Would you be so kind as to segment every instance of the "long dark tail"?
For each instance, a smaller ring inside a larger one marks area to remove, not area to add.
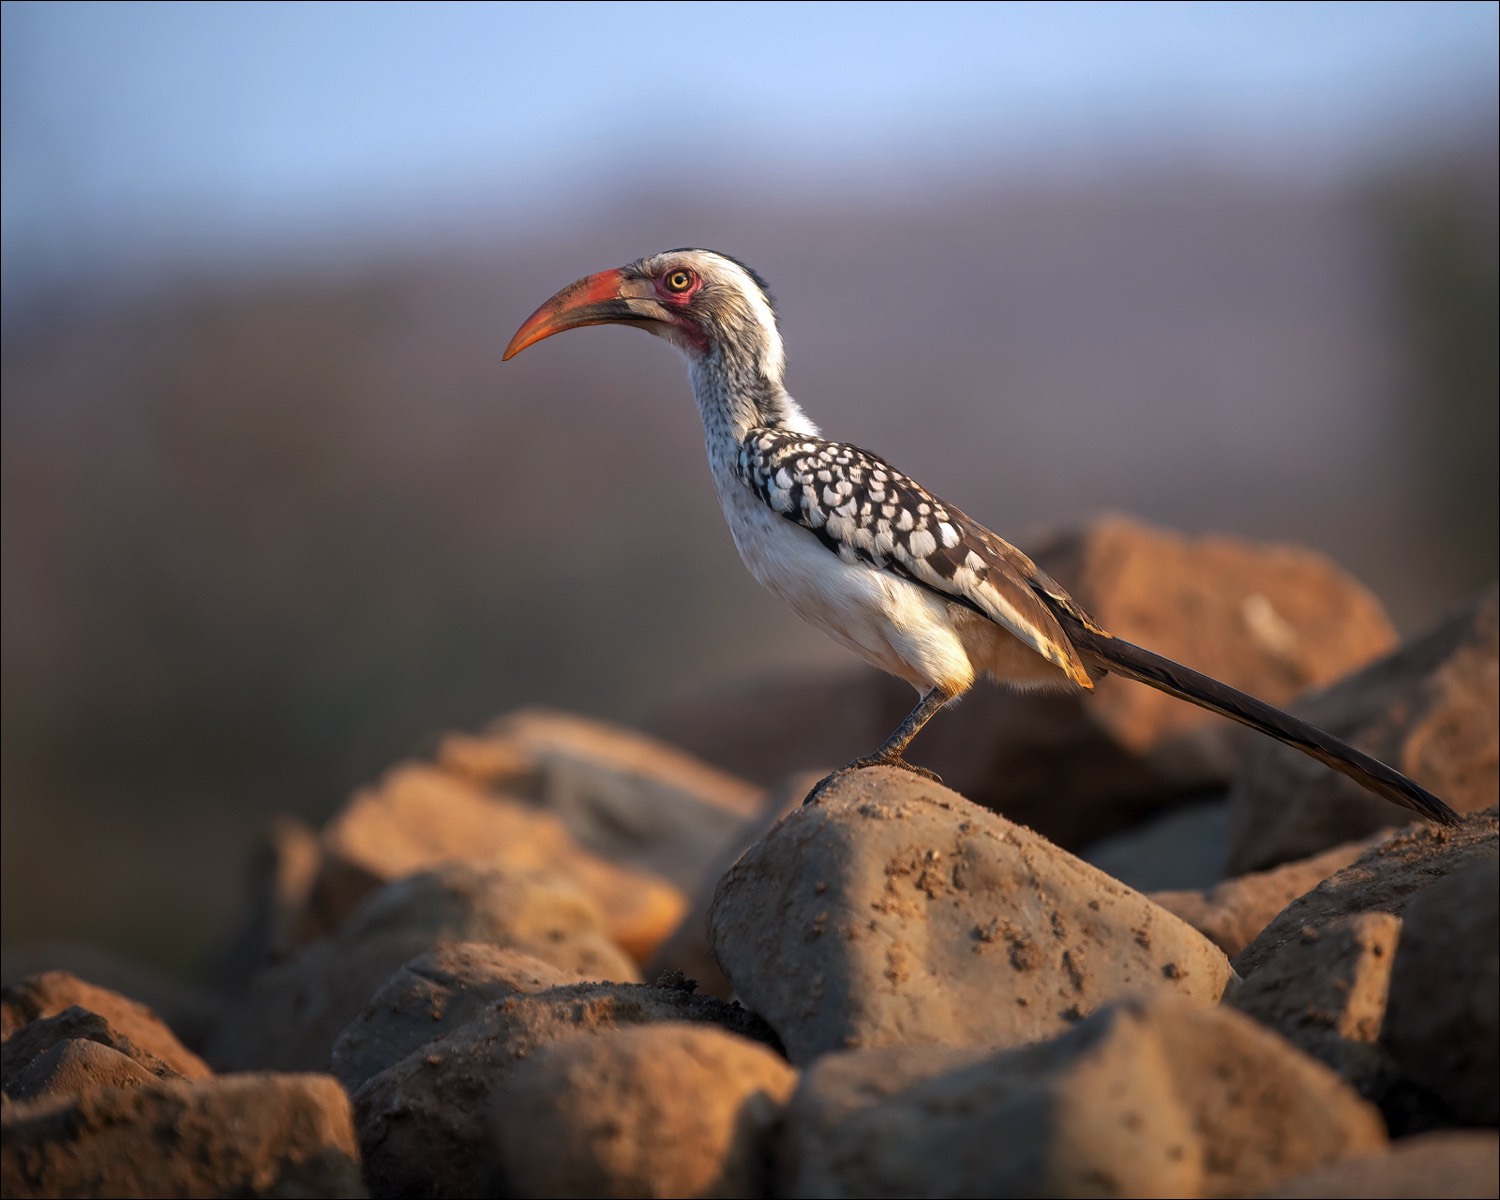
[[[1070,639],[1086,662],[1147,685],[1241,723],[1297,749],[1350,778],[1367,789],[1430,820],[1449,826],[1460,824],[1460,816],[1438,798],[1396,770],[1314,726],[1234,688],[1131,643],[1098,633],[1065,614],[1059,614]]]

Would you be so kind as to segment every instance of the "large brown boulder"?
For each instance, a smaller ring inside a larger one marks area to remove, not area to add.
[[[360,791],[324,828],[322,862],[305,911],[304,937],[332,933],[371,891],[407,876],[457,862],[476,868],[555,877],[588,894],[606,920],[608,936],[642,961],[679,921],[687,903],[682,890],[655,873],[606,859],[578,845],[559,816],[492,792],[467,777],[425,764],[406,764],[395,768],[374,787]]]
[[[894,1044],[1013,1046],[1056,1035],[1104,1004],[1136,991],[1165,988],[1210,1005],[1218,1001],[1232,975],[1223,953],[1176,917],[1040,837],[908,772],[876,767],[840,777],[812,804],[795,809],[743,855],[720,883],[709,916],[710,943],[739,996],[778,1031],[793,1063],[802,1064],[827,1051]]]
[[[512,1070],[547,1044],[619,1028],[662,1022],[686,1022],[711,1026],[770,1045],[776,1040],[766,1024],[739,1007],[677,987],[618,984],[578,984],[529,995],[517,995],[484,1008],[479,1015],[441,1039],[428,1043],[367,1082],[353,1095],[368,1185],[375,1196],[440,1197],[490,1194],[498,1157],[490,1115],[496,1094]]]
[[[68,972],[52,970],[28,976],[6,987],[0,995],[0,1039],[6,1041],[32,1021],[53,1017],[75,1006],[98,1015],[113,1033],[158,1060],[177,1075],[186,1078],[206,1078],[212,1073],[206,1063],[182,1044],[174,1033],[149,1007],[114,991],[89,983]]]
[[[496,719],[477,737],[457,735],[445,739],[438,755],[440,765],[560,818],[579,845],[611,862],[638,867],[668,880],[686,892],[697,885],[704,863],[718,855],[765,803],[762,790],[675,747],[633,730],[567,713],[532,707]]]
[[[1293,902],[1233,961],[1246,980],[1232,1000],[1340,1070],[1381,1105],[1393,1130],[1402,1134],[1453,1125],[1496,1123],[1500,1056],[1496,1011],[1500,1009],[1500,957],[1497,953],[1497,867],[1500,839],[1493,809],[1452,830],[1417,824],[1380,843],[1362,858]]]
[[[137,1087],[100,1089],[37,1103],[6,1107],[0,1150],[0,1191],[7,1197],[91,1196],[226,1197],[356,1197],[364,1195],[348,1097],[333,1079],[321,1076],[241,1075],[202,1081],[157,1082]]]
[[[18,1029],[0,1045],[0,1075],[5,1095],[18,1099],[76,1091],[113,1081],[125,1084],[138,1082],[142,1074],[153,1079],[173,1080],[185,1078],[175,1067],[118,1032],[103,1016],[75,1005],[52,1016],[36,1018]],[[194,1056],[188,1065],[206,1075],[206,1067]],[[111,1051],[114,1057],[100,1053],[93,1046]]]
[[[1488,1126],[1500,1125],[1500,860],[1490,857],[1436,882],[1415,896],[1408,906],[1390,984],[1389,1006],[1382,1038],[1403,1076],[1437,1097],[1459,1123]]]
[[[508,1195],[616,1197],[673,1196],[762,1198],[768,1192],[771,1135],[795,1086],[797,1073],[767,1047],[710,1026],[663,1023],[623,1028],[547,1044],[516,1066],[498,1087],[492,1112],[502,1185]]]
[[[332,1050],[332,1072],[352,1094],[366,1081],[429,1042],[449,1034],[479,1015],[489,1005],[513,995],[532,994],[579,981],[577,973],[550,965],[522,951],[480,942],[444,943],[406,963],[381,985],[360,1013],[339,1036]]]
[[[1341,918],[1318,928],[1307,928],[1301,938],[1285,943],[1229,997],[1228,1003],[1286,1038],[1290,1043],[1334,1069],[1370,1099],[1382,1097],[1391,1087],[1395,1070],[1379,1044],[1386,1016],[1391,974],[1401,933],[1401,919],[1386,912],[1364,912]]]
[[[87,1037],[73,1037],[57,1041],[22,1063],[7,1063],[4,1070],[4,1097],[8,1100],[36,1100],[61,1096],[73,1096],[84,1092],[113,1087],[135,1087],[150,1084],[165,1076],[159,1076],[126,1051]]]
[[[1246,1194],[1305,1170],[1384,1148],[1385,1134],[1378,1113],[1329,1071],[1238,1014],[1160,993],[1108,1006],[1052,1041],[993,1054],[903,1046],[828,1055],[806,1069],[787,1113],[778,1196],[1202,1196]]]

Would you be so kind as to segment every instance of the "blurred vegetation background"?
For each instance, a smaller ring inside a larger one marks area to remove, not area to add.
[[[1235,142],[1235,129],[1115,141],[1107,93],[1071,116],[1098,134],[1082,141],[1038,121],[1022,151],[989,135],[1001,119],[985,70],[985,36],[1067,50],[1069,29],[974,30],[975,6],[931,6],[967,64],[930,141],[897,130],[874,169],[827,137],[821,170],[782,162],[773,135],[742,113],[710,117],[675,139],[671,104],[632,109],[651,132],[615,145],[617,90],[603,87],[597,117],[553,130],[572,158],[448,175],[371,218],[354,187],[316,223],[248,234],[196,212],[186,245],[169,236],[183,197],[166,198],[149,233],[102,224],[49,271],[65,223],[31,175],[35,156],[6,159],[6,298],[3,352],[3,723],[3,936],[7,942],[85,938],[185,970],[200,959],[240,893],[242,864],[271,812],[319,820],[391,762],[520,703],[547,703],[627,721],[736,677],[848,660],[757,589],[738,564],[709,487],[692,402],[676,358],[628,329],[559,338],[502,367],[499,350],[536,304],[573,278],[672,245],[710,245],[756,265],[780,297],[792,388],[829,433],[875,449],[1014,541],[1116,509],[1176,528],[1296,541],[1321,548],[1372,586],[1408,633],[1438,618],[1497,573],[1497,137],[1493,44],[1477,75],[1423,60],[1444,83],[1430,112],[1417,85],[1336,154],[1297,140],[1295,103],[1284,147]],[[50,26],[43,6],[5,4],[6,149],[50,136],[27,82],[41,48],[89,63],[84,34]],[[641,46],[619,46],[616,73],[653,78],[676,61],[670,40],[685,5],[639,14]],[[550,53],[564,70],[585,6],[554,6],[553,25],[531,26],[495,62]],[[903,30],[873,28],[845,66],[858,68],[900,65]],[[359,54],[371,8],[313,13]],[[552,100],[534,90],[490,114],[506,128],[542,119]],[[386,129],[394,191],[416,129]],[[740,22],[792,22],[786,6],[725,6]],[[463,18],[436,4],[422,28],[462,38]],[[146,31],[173,20],[160,5],[122,5]],[[73,98],[82,113],[113,103],[105,80]],[[1162,111],[1192,110],[1194,90],[1163,86]],[[409,65],[439,75],[446,60],[423,43]],[[1138,25],[1174,20],[1162,7],[1125,5]],[[244,150],[244,128],[208,139],[214,153]],[[1273,103],[1279,78],[1269,74],[1243,103]],[[262,65],[266,89],[281,87],[274,45]],[[213,30],[213,6],[186,5],[195,26]]]

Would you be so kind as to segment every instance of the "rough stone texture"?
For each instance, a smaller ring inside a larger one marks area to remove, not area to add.
[[[1312,1171],[1258,1194],[1265,1200],[1492,1200],[1500,1191],[1500,1135],[1493,1131],[1431,1133],[1394,1142],[1384,1154],[1350,1159]]]
[[[70,1096],[99,1088],[139,1086],[156,1082],[157,1076],[126,1054],[100,1042],[83,1038],[76,1038],[58,1042],[12,1071],[8,1063],[4,1079],[4,1095],[15,1100],[33,1100],[57,1096]]]
[[[639,978],[636,966],[607,935],[608,920],[599,910],[596,900],[563,876],[515,873],[454,863],[397,881],[369,897],[350,918],[340,936],[354,941],[397,932],[421,933],[431,945],[443,941],[484,941],[521,950],[580,977],[630,982]]]
[[[1054,1035],[1095,1009],[1133,991],[1165,987],[1212,1005],[1232,977],[1223,953],[1174,916],[1034,834],[910,773],[878,767],[841,777],[814,804],[796,809],[741,858],[720,883],[709,916],[710,943],[739,996],[775,1028],[798,1065],[830,1050],[897,1044],[1012,1046]]]
[[[1147,893],[1169,890],[1209,889],[1222,881],[1228,818],[1227,804],[1221,793],[1210,799],[1149,817],[1135,827],[1093,842],[1077,852],[1079,857],[1132,889]]]
[[[1245,948],[1286,905],[1358,859],[1387,837],[1383,832],[1364,840],[1341,845],[1308,859],[1289,863],[1265,872],[1256,872],[1226,881],[1205,892],[1195,891],[1152,892],[1148,898],[1182,918],[1232,957]]]
[[[157,1082],[139,1087],[106,1089],[6,1109],[0,1163],[0,1190],[6,1197],[82,1196],[237,1197],[256,1196],[349,1197],[364,1196],[348,1099],[334,1079],[316,1076],[249,1075],[190,1082]]]
[[[770,799],[761,813],[744,824],[735,838],[702,873],[687,912],[678,926],[661,945],[646,966],[645,976],[654,980],[669,971],[678,971],[696,983],[699,991],[727,999],[732,997],[733,989],[708,944],[708,913],[718,882],[749,846],[758,841],[786,814],[796,809],[822,776],[813,772],[793,776],[769,790]]]
[[[527,996],[515,996],[485,1008],[480,1015],[446,1037],[425,1046],[371,1079],[353,1095],[368,1185],[375,1196],[431,1197],[489,1195],[497,1156],[488,1117],[495,1092],[516,1065],[550,1043],[620,1027],[670,1021],[708,1024],[774,1047],[775,1035],[753,1014],[713,997],[699,997],[682,988],[615,984],[580,984]]]
[[[1227,1003],[1283,1036],[1294,1045],[1331,1067],[1368,1097],[1377,1098],[1389,1087],[1394,1069],[1379,1045],[1402,920],[1386,912],[1357,913],[1306,932],[1302,938],[1286,943],[1228,998]]]
[[[109,1048],[127,1057],[152,1076],[159,1079],[180,1079],[185,1077],[167,1062],[139,1046],[113,1028],[103,1016],[76,1005],[54,1015],[33,1020],[18,1029],[0,1045],[0,1078],[5,1092],[17,1099],[19,1094],[12,1089],[17,1086],[28,1068],[59,1046],[72,1041],[90,1041]],[[207,1070],[200,1061],[193,1058],[201,1078],[207,1076]]]
[[[785,1196],[1174,1196],[1244,1194],[1323,1164],[1382,1148],[1386,1139],[1378,1114],[1334,1075],[1237,1013],[1158,993],[1108,1007],[1052,1041],[979,1057],[976,1052],[903,1047],[826,1056],[806,1070],[788,1111],[777,1194]]]
[[[486,943],[464,942],[440,945],[410,961],[389,977],[333,1045],[332,1072],[351,1093],[369,1079],[435,1038],[444,1036],[478,1015],[487,1005],[515,994],[531,994],[578,981],[576,973],[557,968],[523,952]]]
[[[513,795],[560,817],[578,844],[612,862],[630,864],[666,878],[687,893],[698,885],[704,863],[717,857],[764,805],[763,791],[680,750],[635,731],[565,713],[533,708],[513,713],[492,723],[481,738],[446,738],[438,758],[441,764],[487,785],[503,787]]]
[[[1406,909],[1404,926],[1391,980],[1389,1006],[1383,1038],[1403,1076],[1440,1099],[1459,1123],[1493,1126],[1500,1122],[1500,864],[1493,856],[1432,884],[1413,898]]]
[[[1094,1027],[1107,1010],[1055,1042],[1021,1048],[987,1059],[979,1050],[896,1047],[828,1054],[806,1069],[786,1116],[773,1194],[780,1197],[817,1197],[1126,1196],[1191,1196],[1201,1194],[1202,1153],[1158,1047],[1147,1038],[1112,1037]]]
[[[1318,928],[1348,915],[1364,912],[1387,912],[1401,917],[1413,895],[1445,875],[1461,871],[1471,863],[1495,860],[1500,850],[1500,826],[1494,808],[1486,813],[1473,815],[1459,828],[1445,829],[1425,824],[1412,825],[1380,843],[1351,865],[1292,902],[1233,960],[1236,971],[1247,979],[1285,943],[1303,938],[1308,928]]]
[[[328,1070],[333,1043],[390,975],[412,958],[444,942],[483,941],[532,953],[574,977],[612,977],[629,981],[640,978],[635,963],[605,936],[596,904],[564,878],[486,870],[452,862],[436,870],[403,879],[366,898],[336,937],[312,944],[295,959],[259,975],[241,1003],[226,1018],[210,1044],[210,1060],[225,1069]]]
[[[428,765],[408,764],[394,768],[377,786],[359,792],[323,829],[323,862],[304,915],[304,940],[335,930],[365,895],[388,882],[450,862],[517,873],[543,874],[571,882],[592,897],[606,921],[609,937],[642,962],[680,920],[687,903],[682,891],[656,873],[608,861],[578,845],[559,816],[489,792],[472,780]]]
[[[545,1045],[515,1067],[497,1089],[492,1111],[503,1186],[507,1195],[620,1197],[675,1196],[760,1198],[768,1193],[770,1133],[796,1085],[796,1072],[768,1048],[710,1027],[666,1023],[626,1028]]]
[[[1500,592],[1493,587],[1458,615],[1350,678],[1296,705],[1297,714],[1354,744],[1418,781],[1460,812],[1477,812],[1495,804],[1500,778]],[[1255,748],[1231,795],[1230,874],[1268,867],[1407,821],[1411,815],[1296,752],[1269,742]]]
[[[172,1072],[185,1078],[206,1078],[212,1073],[206,1063],[181,1043],[173,1032],[150,1008],[116,992],[91,984],[65,971],[46,971],[21,979],[0,992],[0,1040],[6,1040],[31,1021],[55,1016],[76,1005],[100,1016],[115,1033],[165,1064]]]
[[[1105,517],[1084,528],[1028,546],[1027,550],[1112,632],[1277,704],[1348,674],[1396,645],[1394,629],[1372,594],[1324,557],[1305,549],[1218,537],[1189,538],[1121,517]],[[1246,742],[1228,722],[1142,685],[1108,677],[1090,697],[1026,696],[981,684],[961,705],[935,719],[911,747],[911,760],[936,769],[956,791],[1071,848],[1132,825],[1141,814],[1228,782],[1244,756]],[[827,769],[870,751],[894,729],[914,703],[910,687],[874,672],[859,671],[821,687],[780,680],[754,684],[661,717],[654,726],[672,740],[755,779],[769,780],[809,767]],[[814,759],[808,729],[827,730],[826,748]],[[732,738],[737,752],[727,757],[721,749]]]

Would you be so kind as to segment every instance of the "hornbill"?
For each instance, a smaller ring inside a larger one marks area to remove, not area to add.
[[[775,306],[765,283],[754,271],[726,254],[684,247],[581,279],[558,292],[521,325],[504,352],[506,361],[538,341],[565,330],[603,323],[634,324],[674,345],[684,355],[702,423],[714,486],[741,558],[753,575],[801,616],[873,664],[913,684],[921,699],[883,745],[831,775],[882,764],[937,777],[901,758],[906,746],[932,716],[971,687],[980,672],[1013,686],[1085,693],[1106,673],[1120,674],[1227,717],[1301,750],[1381,796],[1444,825],[1460,820],[1447,805],[1407,777],[1318,728],[1196,671],[1111,635],[1026,555],[877,456],[854,445],[826,440],[783,386],[784,353]]]

